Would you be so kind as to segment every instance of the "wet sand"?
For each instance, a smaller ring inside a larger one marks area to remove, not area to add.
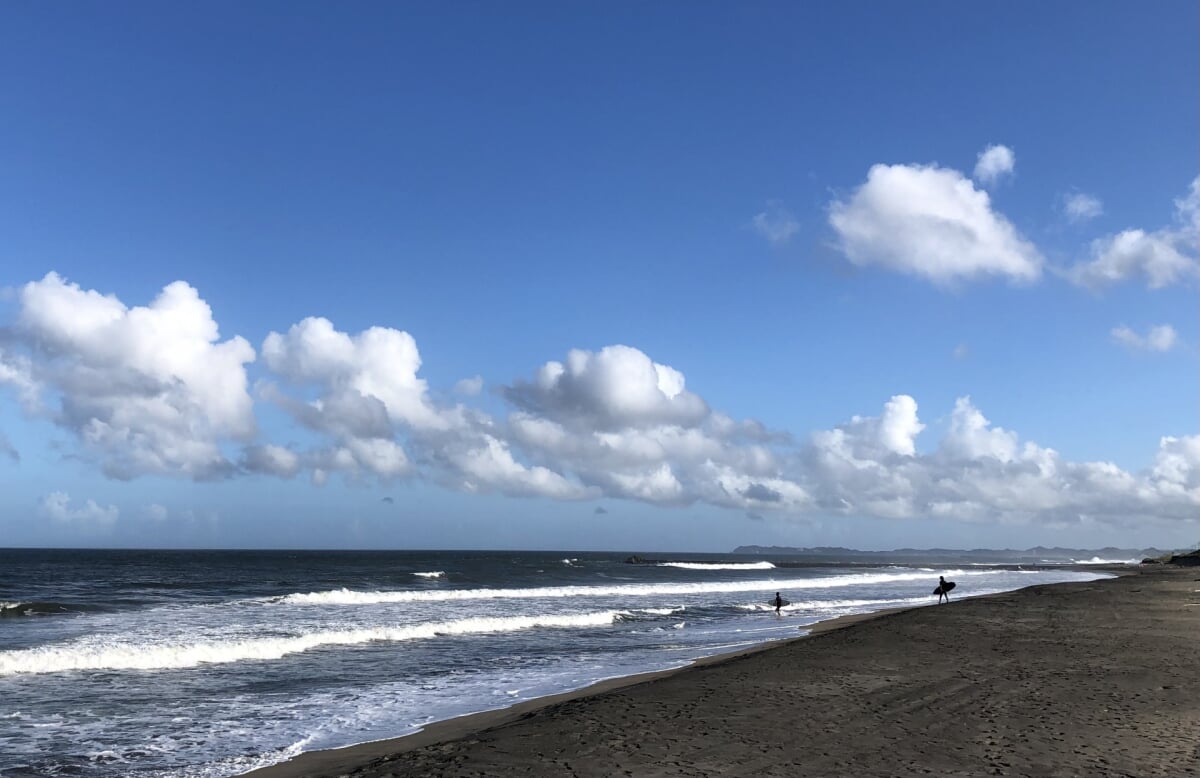
[[[607,682],[578,692],[436,724],[409,737],[302,755],[292,761],[250,773],[258,778],[309,776],[791,776],[1200,776],[1200,568],[1146,568],[1108,581],[1038,586],[1010,593],[824,623],[809,637],[705,661],[684,669]]]

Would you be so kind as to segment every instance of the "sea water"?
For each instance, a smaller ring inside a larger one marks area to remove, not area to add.
[[[739,556],[663,554],[631,564],[627,554],[520,552],[340,552],[0,550],[0,775],[231,776],[308,751],[409,734],[432,722],[571,690],[605,679],[685,665],[694,659],[804,634],[806,625],[841,615],[932,603],[939,574],[956,581],[955,599],[1046,583],[1095,579],[1104,574],[1065,568],[1019,569],[1015,566],[846,564]],[[791,603],[778,616],[770,602],[778,591]]]

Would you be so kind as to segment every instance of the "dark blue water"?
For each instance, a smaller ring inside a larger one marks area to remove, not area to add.
[[[0,771],[5,775],[230,776],[307,751],[410,733],[433,721],[582,687],[606,678],[683,665],[696,658],[802,634],[804,625],[843,614],[934,603],[930,593],[940,573],[958,581],[955,597],[979,595],[1040,583],[1096,578],[1091,572],[1062,569],[1028,570],[973,566],[829,565],[739,556],[663,556],[646,564],[627,564],[625,554],[521,552],[317,552],[0,550]],[[778,590],[791,602],[778,617],[768,602]]]

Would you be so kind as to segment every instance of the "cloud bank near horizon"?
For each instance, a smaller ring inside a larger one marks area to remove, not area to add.
[[[258,352],[240,335],[222,339],[210,307],[186,281],[170,283],[148,306],[132,306],[49,273],[19,290],[18,316],[0,344],[0,385],[11,386],[27,414],[69,432],[82,456],[115,480],[161,475],[203,480],[244,476],[306,477],[319,486],[332,476],[371,483],[415,478],[469,493],[497,493],[564,500],[625,499],[663,506],[706,504],[751,513],[844,515],[899,519],[934,517],[970,522],[1123,523],[1140,519],[1194,521],[1200,504],[1200,435],[1161,438],[1151,466],[1134,474],[1107,462],[1071,462],[1055,451],[995,425],[965,396],[956,400],[945,435],[931,446],[921,446],[924,429],[916,399],[902,392],[887,400],[877,415],[859,416],[798,441],[753,419],[736,420],[716,410],[688,386],[683,372],[625,344],[574,350],[496,388],[507,409],[502,415],[435,400],[420,372],[422,359],[415,338],[402,330],[375,326],[358,333],[343,332],[325,318],[311,317],[265,337]],[[262,432],[255,410],[265,405],[281,409],[303,433],[304,444],[283,444]],[[70,509],[61,498],[44,509],[62,517],[107,516],[107,509]],[[248,371],[259,356],[262,375],[252,390]]]

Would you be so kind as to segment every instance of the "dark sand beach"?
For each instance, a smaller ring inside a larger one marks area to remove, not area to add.
[[[610,682],[577,693],[437,724],[409,737],[314,753],[251,774],[259,778],[306,776],[976,776],[1200,776],[1200,569],[1154,567],[1102,582],[1040,586],[1003,594],[824,624],[809,637],[704,662],[682,670]]]

